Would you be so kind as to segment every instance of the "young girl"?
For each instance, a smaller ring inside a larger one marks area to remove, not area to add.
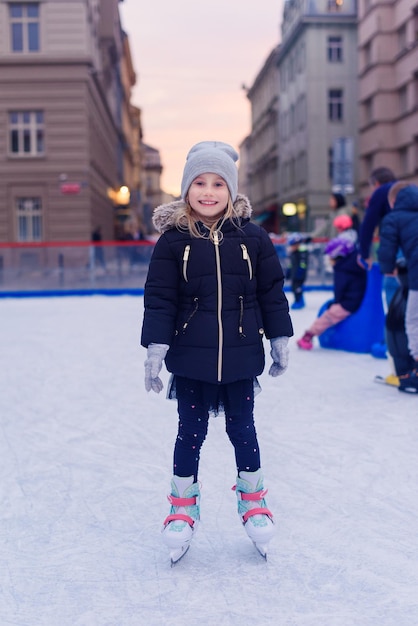
[[[313,337],[320,335],[326,330],[345,319],[359,308],[365,294],[367,282],[367,272],[357,264],[357,250],[354,242],[349,238],[345,237],[343,233],[328,242],[323,252],[329,256],[334,274],[334,301],[314,322],[311,326],[296,343],[302,350],[311,350],[313,346]]]
[[[238,476],[235,489],[238,501],[238,512],[249,536],[264,555],[273,533],[272,513],[266,507],[259,451],[253,415],[255,379],[264,370],[263,334],[270,339],[273,362],[268,373],[273,376],[283,375],[288,363],[288,339],[293,333],[287,300],[283,291],[284,276],[278,257],[266,231],[250,222],[251,208],[247,198],[237,193],[238,175],[235,163],[238,157],[234,149],[225,143],[205,141],[194,146],[188,154],[181,185],[181,200],[158,207],[153,216],[154,225],[161,235],[155,246],[145,287],[144,302],[145,307],[141,343],[148,350],[145,365],[145,387],[159,393],[163,386],[159,374],[164,359],[168,371],[172,373],[168,397],[177,399],[179,420],[174,452],[169,514],[164,523],[163,540],[170,549],[173,563],[187,551],[199,520],[199,491],[198,474],[200,450],[207,434],[209,413],[225,412],[226,431],[234,448]]]

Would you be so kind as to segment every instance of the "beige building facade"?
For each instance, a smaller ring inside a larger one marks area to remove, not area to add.
[[[240,147],[240,189],[250,198],[253,210],[253,220],[261,224],[267,231],[275,233],[279,231],[279,215],[277,174],[278,168],[278,67],[277,62],[278,48],[274,48],[269,55],[251,87],[247,91],[247,96],[251,106],[251,132]]]
[[[44,0],[40,2],[16,2],[12,0],[0,0],[0,241],[27,242],[89,240],[92,232],[97,226],[101,227],[103,239],[113,239],[115,235],[115,207],[109,196],[109,189],[117,190],[123,183],[139,187],[139,139],[131,140],[132,135],[140,132],[140,116],[137,110],[131,117],[130,90],[135,80],[128,44],[121,28],[117,0]]]
[[[282,27],[282,40],[278,55],[279,81],[279,159],[278,176],[279,202],[282,208],[293,206],[296,213],[287,219],[283,214],[285,230],[311,230],[320,221],[329,217],[329,196],[333,190],[348,194],[354,193],[357,183],[357,170],[356,161],[358,116],[357,111],[357,3],[353,0],[285,0]],[[336,152],[342,144],[345,151],[343,164],[336,159]],[[344,171],[344,178],[340,180],[335,175]]]
[[[360,183],[363,196],[367,197],[369,191],[367,182],[371,171],[377,167],[384,166],[391,168],[399,179],[417,180],[418,176],[418,5],[415,0],[399,0],[395,2],[386,0],[364,0],[360,2],[358,31],[359,45],[359,145]]]

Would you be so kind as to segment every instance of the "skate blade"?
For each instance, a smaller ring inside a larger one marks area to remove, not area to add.
[[[391,375],[384,377],[379,375],[374,377],[374,382],[385,385],[399,388],[399,379],[397,376]]]
[[[190,547],[190,544],[187,545],[178,549],[173,549],[175,550],[170,551],[170,555],[171,567],[172,567],[182,559],[188,551]]]
[[[267,561],[267,547],[264,545],[253,542],[254,547],[263,559]]]

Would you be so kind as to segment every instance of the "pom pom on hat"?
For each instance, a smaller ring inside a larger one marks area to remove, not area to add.
[[[239,159],[238,154],[232,146],[223,142],[209,141],[204,141],[193,146],[188,153],[181,183],[181,197],[185,199],[189,188],[194,179],[200,175],[206,173],[212,173],[221,176],[225,181],[228,187],[233,203],[237,197],[238,187],[238,171],[235,163]]]

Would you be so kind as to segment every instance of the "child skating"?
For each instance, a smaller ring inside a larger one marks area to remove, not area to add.
[[[334,298],[331,304],[313,323],[310,327],[297,342],[299,348],[310,351],[313,347],[313,338],[320,335],[332,326],[342,321],[359,309],[365,293],[367,282],[367,272],[357,264],[357,250],[355,244],[348,238],[340,235],[329,241],[325,248],[324,253],[328,255],[333,268],[334,290]]]
[[[250,222],[251,208],[248,198],[237,193],[238,175],[236,164],[239,155],[227,143],[206,141],[195,145],[188,154],[181,185],[181,200],[157,207],[152,221],[161,235],[155,246],[145,286],[144,303],[145,308],[141,344],[148,349],[145,364],[145,388],[159,393],[163,386],[159,374],[164,360],[171,377],[167,397],[177,399],[178,432],[174,447],[169,516],[165,519],[162,536],[174,563],[185,554],[198,527],[200,494],[198,478],[200,451],[207,433],[210,413],[224,412],[227,434],[234,448],[237,475],[235,488],[239,516],[249,537],[264,556],[274,532],[273,517],[266,504],[259,449],[253,415],[255,378],[264,371],[263,335],[270,339],[272,363],[268,374],[275,376],[284,374],[288,363],[288,339],[293,333],[287,300],[283,291],[284,275],[274,247],[266,231]]]

